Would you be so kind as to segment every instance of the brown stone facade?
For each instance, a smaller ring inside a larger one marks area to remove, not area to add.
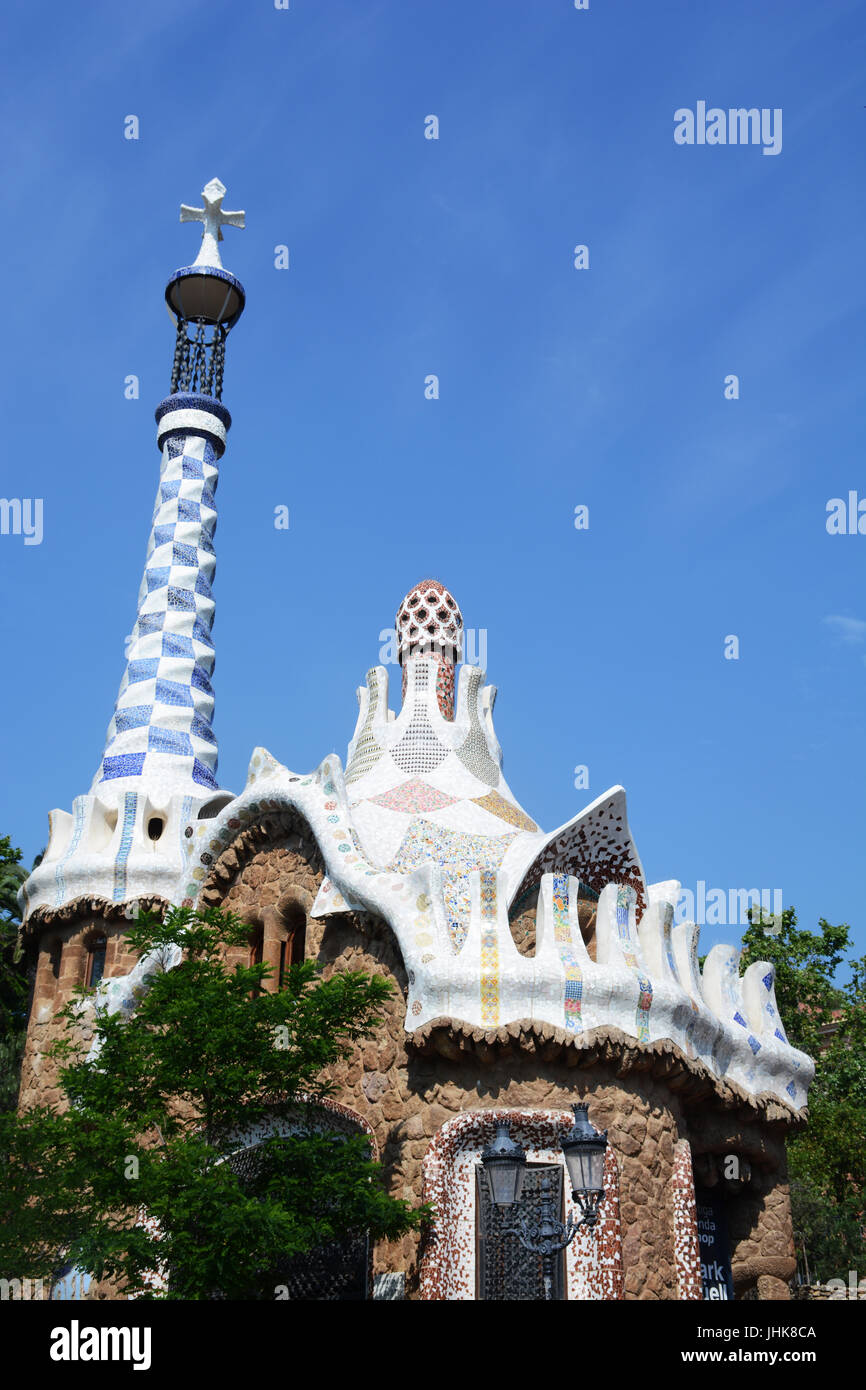
[[[76,987],[89,983],[88,974],[93,951],[104,941],[104,979],[124,975],[134,967],[136,956],[127,948],[125,934],[129,921],[124,906],[109,904],[102,900],[79,899],[50,914],[42,915],[28,923],[27,931],[38,938],[39,947],[21,1075],[20,1104],[24,1108],[35,1103],[55,1104],[60,1100],[55,1065],[47,1055],[49,1047],[65,1033],[65,1026],[55,1016],[71,998]],[[160,908],[167,905],[158,899],[141,900],[141,908]],[[86,1023],[78,1031],[82,1041],[89,1041],[90,1031]]]
[[[385,921],[348,913],[314,921],[308,916],[324,874],[321,858],[309,827],[295,814],[276,814],[242,833],[213,865],[199,900],[237,913],[251,924],[251,938],[274,968],[300,951],[319,962],[326,979],[335,971],[358,970],[386,976],[395,985],[381,1032],[333,1069],[334,1097],[372,1131],[392,1195],[417,1203],[423,1199],[422,1165],[434,1136],[464,1112],[488,1110],[566,1112],[575,1101],[587,1100],[593,1124],[607,1131],[620,1202],[621,1264],[617,1285],[625,1299],[664,1300],[696,1296],[683,1261],[695,1247],[682,1227],[689,1194],[683,1190],[684,1153],[690,1154],[700,1184],[726,1183],[736,1296],[756,1287],[761,1298],[786,1298],[795,1264],[783,1141],[796,1117],[777,1102],[756,1103],[737,1088],[720,1083],[667,1042],[642,1047],[614,1029],[600,1029],[576,1040],[555,1028],[520,1023],[488,1032],[439,1019],[411,1035],[404,1031],[407,975],[393,934]],[[49,1016],[83,972],[88,935],[101,928],[108,935],[105,975],[123,974],[134,963],[123,948],[123,916],[96,915],[85,907],[45,924],[22,1082],[22,1103],[57,1097],[43,1053],[56,1028]],[[421,1297],[425,1236],[413,1235],[375,1248],[374,1273],[402,1273],[407,1298]],[[744,1179],[733,1186],[723,1177],[722,1159],[736,1155]],[[56,938],[63,941],[59,979],[52,974]],[[526,918],[518,929],[531,934]]]

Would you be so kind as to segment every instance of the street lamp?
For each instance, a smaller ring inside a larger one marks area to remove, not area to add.
[[[558,1219],[552,1184],[547,1170],[542,1175],[540,1189],[540,1210],[537,1218],[530,1213],[514,1214],[511,1225],[502,1228],[502,1233],[514,1235],[529,1252],[541,1256],[545,1300],[553,1299],[553,1255],[568,1247],[583,1224],[592,1230],[597,1223],[599,1207],[604,1196],[603,1181],[604,1157],[607,1145],[607,1132],[598,1132],[588,1119],[587,1103],[573,1104],[575,1121],[571,1131],[561,1140],[573,1196],[584,1215],[576,1222],[572,1212],[564,1223]],[[491,1199],[500,1208],[513,1208],[520,1200],[526,1168],[526,1153],[511,1136],[507,1122],[497,1122],[494,1140],[482,1151],[481,1161]]]
[[[607,1131],[599,1132],[588,1119],[588,1103],[577,1103],[572,1106],[575,1118],[572,1130],[560,1140],[572,1188],[572,1196],[584,1214],[583,1220],[591,1229],[597,1224],[599,1208],[604,1196],[603,1176],[607,1141]]]

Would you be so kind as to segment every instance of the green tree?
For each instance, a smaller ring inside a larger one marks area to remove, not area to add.
[[[86,1057],[74,1031],[82,1000],[76,996],[63,1011],[67,1035],[53,1048],[69,1108],[43,1107],[0,1121],[0,1275],[48,1278],[64,1259],[96,1276],[113,1278],[125,1294],[147,1296],[148,1275],[159,1267],[169,1273],[171,1298],[274,1298],[286,1260],[366,1230],[374,1238],[398,1236],[421,1222],[425,1213],[387,1195],[364,1136],[340,1138],[316,1130],[316,1103],[331,1092],[326,1070],[375,1029],[392,986],[382,977],[343,971],[324,981],[313,961],[290,967],[279,993],[262,990],[269,966],[228,966],[225,947],[247,944],[249,927],[231,914],[171,909],[163,919],[144,914],[126,935],[134,950],[161,963],[132,1012],[97,1013],[92,1025],[97,1051]],[[272,1133],[254,1151],[254,1163],[234,1164],[230,1156],[245,1147],[241,1132],[262,1121],[297,1121],[304,1118],[294,1133]],[[144,1212],[158,1221],[158,1232],[139,1223]],[[183,950],[181,963],[167,969],[176,948]]]
[[[17,899],[18,890],[28,873],[21,863],[21,851],[13,846],[8,835],[0,838],[0,1113],[13,1108],[16,1102],[21,1058],[25,1039],[28,993],[27,966],[20,938],[20,916]]]
[[[866,958],[847,960],[851,928],[820,920],[818,934],[798,928],[795,910],[789,908],[775,921],[756,914],[743,936],[743,967],[757,960],[770,960],[775,967],[777,1000],[789,1041],[816,1060],[816,1076],[809,1093],[809,1126],[787,1142],[794,1223],[799,1249],[805,1249],[812,1281],[846,1276],[850,1267],[864,1272],[866,1212]],[[834,983],[837,970],[846,960],[852,973],[849,983],[841,988]]]

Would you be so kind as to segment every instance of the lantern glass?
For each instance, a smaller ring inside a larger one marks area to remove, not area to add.
[[[520,1200],[526,1163],[526,1153],[512,1138],[507,1124],[499,1122],[496,1127],[495,1139],[484,1149],[481,1156],[482,1165],[487,1177],[488,1188],[491,1199],[498,1207],[509,1206]]]
[[[562,1138],[561,1145],[565,1158],[573,1193],[577,1200],[581,1194],[593,1193],[600,1195],[603,1191],[603,1178],[607,1135],[596,1130],[589,1120],[586,1103],[573,1105],[575,1120],[572,1130]]]
[[[519,1201],[522,1192],[525,1163],[508,1160],[488,1163],[486,1168],[491,1199],[498,1206],[509,1206]]]
[[[565,1152],[566,1163],[573,1193],[603,1191],[604,1149],[598,1149],[591,1151],[585,1148],[581,1149],[573,1148]]]

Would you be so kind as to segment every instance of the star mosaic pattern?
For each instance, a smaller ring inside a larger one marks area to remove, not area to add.
[[[215,491],[218,479],[217,457],[211,443],[199,436],[184,435],[167,438],[163,452],[160,480],[138,602],[138,613],[102,761],[94,786],[117,779],[154,774],[158,780],[180,790],[190,784],[216,791],[217,743],[211,726],[214,698],[210,680],[216,659],[211,633],[214,611],[212,589],[215,567],[213,540],[217,522]]]

